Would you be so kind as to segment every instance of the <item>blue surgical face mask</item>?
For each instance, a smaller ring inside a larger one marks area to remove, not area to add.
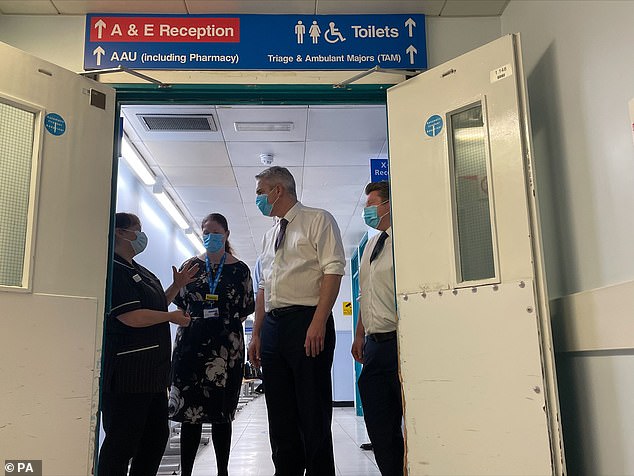
[[[205,248],[208,252],[213,253],[220,251],[224,246],[224,234],[211,233],[203,235],[203,243]]]
[[[125,230],[135,233],[136,236],[134,240],[125,240],[129,241],[136,255],[140,254],[146,248],[148,241],[147,235],[143,231]]]
[[[256,196],[256,204],[259,209],[264,216],[270,216],[272,211],[273,207],[279,198],[274,201],[273,204],[269,203],[267,194],[260,194]]]
[[[382,218],[387,215],[389,211],[384,214],[385,215],[379,216],[378,213],[378,205],[371,205],[373,206],[368,206],[364,208],[363,213],[363,218],[366,225],[372,228],[377,228]],[[386,204],[388,199],[380,204],[381,205]]]

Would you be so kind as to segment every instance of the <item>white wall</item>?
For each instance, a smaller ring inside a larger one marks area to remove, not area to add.
[[[634,64],[631,46],[634,42],[634,2],[553,0],[549,1],[511,0],[502,17],[502,33],[521,32],[525,70],[528,86],[548,286],[551,298],[556,298],[552,306],[556,340],[558,377],[568,471],[572,475],[615,475],[634,474],[634,460],[630,450],[634,444],[634,411],[630,402],[634,392],[633,325],[624,318],[622,327],[612,332],[605,328],[615,321],[614,310],[622,307],[632,286],[615,284],[634,280],[634,248],[630,245],[634,229],[634,217],[631,212],[634,195],[634,149],[628,116],[628,102],[634,95]],[[601,341],[605,350],[587,350],[577,336],[587,336],[586,341]],[[605,295],[610,295],[609,305],[587,306],[582,303],[600,303]],[[601,338],[620,333],[621,339]]]
[[[631,46],[634,42],[634,2],[608,1],[535,1],[511,0],[502,17],[502,33],[521,32],[525,68],[528,84],[546,257],[546,268],[551,298],[634,279],[634,250],[630,238],[634,232],[634,215],[630,212],[634,199],[634,150],[628,116],[628,102],[634,95],[634,64]]]

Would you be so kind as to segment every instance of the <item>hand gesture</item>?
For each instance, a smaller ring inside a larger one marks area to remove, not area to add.
[[[190,262],[186,262],[180,271],[173,266],[172,265],[173,279],[174,285],[179,289],[194,281],[199,268],[198,262],[190,266]]]

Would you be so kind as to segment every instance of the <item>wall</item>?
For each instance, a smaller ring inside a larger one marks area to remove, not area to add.
[[[529,94],[547,278],[552,305],[563,427],[569,475],[634,474],[634,459],[629,450],[634,443],[634,412],[629,402],[634,391],[634,343],[628,297],[634,288],[634,249],[631,245],[634,221],[631,211],[634,196],[634,153],[627,103],[634,95],[634,63],[632,59],[634,3],[614,1],[543,1],[511,0],[502,17],[502,33],[520,32]]]

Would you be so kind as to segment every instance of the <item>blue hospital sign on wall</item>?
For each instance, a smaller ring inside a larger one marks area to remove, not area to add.
[[[425,16],[421,14],[348,15],[142,15],[90,14],[86,17],[84,64],[86,70],[122,66],[133,69],[188,70],[365,70],[377,66],[388,69],[404,69],[421,70],[427,67]]]
[[[371,182],[389,181],[389,172],[388,159],[371,159]]]

